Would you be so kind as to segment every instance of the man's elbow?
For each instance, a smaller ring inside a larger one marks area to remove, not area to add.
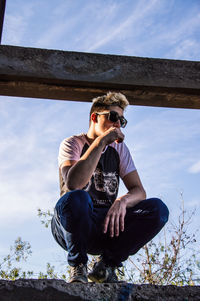
[[[143,187],[138,187],[140,192],[140,198],[141,200],[145,200],[147,196],[146,193],[146,192]]]
[[[74,190],[82,189],[84,188],[80,185],[77,185],[79,184],[68,177],[65,182],[66,184],[67,189],[71,191]]]
[[[145,200],[147,196],[146,193],[146,192],[143,188],[142,190],[142,196],[143,200]]]
[[[70,191],[79,189],[80,188],[76,185],[74,185],[76,184],[72,182],[74,181],[68,181],[67,179],[66,183],[67,189],[70,190]]]

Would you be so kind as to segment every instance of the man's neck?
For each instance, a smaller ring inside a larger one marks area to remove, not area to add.
[[[97,137],[97,136],[91,128],[90,127],[86,135],[86,138],[91,145],[92,143]]]

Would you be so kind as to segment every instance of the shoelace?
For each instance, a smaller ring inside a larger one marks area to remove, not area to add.
[[[125,276],[124,272],[122,270],[121,271],[119,267],[117,267],[117,270],[120,275],[121,276]]]
[[[82,265],[78,265],[80,266],[73,267],[72,272],[71,276],[72,274],[72,278],[74,275],[77,276],[82,276],[82,275],[84,271],[83,272],[84,266]]]

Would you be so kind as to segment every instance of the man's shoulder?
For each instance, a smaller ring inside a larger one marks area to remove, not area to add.
[[[86,139],[84,134],[80,134],[78,135],[74,135],[64,139],[63,140],[60,145],[59,150],[58,158],[59,166],[61,166],[63,162],[67,161],[68,160],[78,160],[80,157],[80,155],[85,144],[86,143],[85,140]]]
[[[75,143],[84,143],[86,141],[85,134],[83,133],[75,135],[74,135],[67,137],[62,140],[61,145],[71,144],[72,142],[72,144]]]

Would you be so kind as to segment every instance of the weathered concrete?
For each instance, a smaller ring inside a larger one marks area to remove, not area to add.
[[[200,109],[200,62],[133,57],[114,55],[109,55],[86,53],[19,47],[0,45],[0,94],[4,95],[39,98],[82,101],[91,101],[92,98],[108,91],[120,91],[127,96],[131,104],[151,106],[191,108]]]
[[[37,300],[44,301],[48,300],[49,301],[53,300],[60,301],[77,301],[81,300],[102,301],[124,301],[128,300],[139,301],[181,301],[200,301],[200,286],[188,286],[184,287],[168,286],[138,285],[134,285],[129,283],[113,284],[97,284],[91,283],[87,284],[79,284],[75,283],[69,284],[62,280],[36,280],[30,279],[28,280],[21,279],[13,281],[0,280],[0,301],[33,301]]]

